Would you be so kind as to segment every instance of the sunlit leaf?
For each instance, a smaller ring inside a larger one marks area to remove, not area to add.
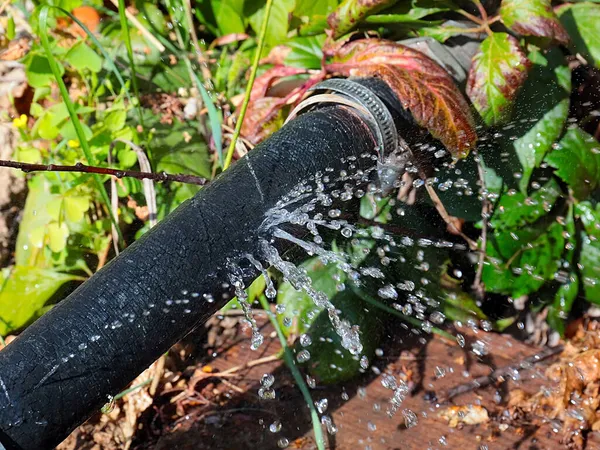
[[[490,222],[495,229],[502,230],[521,227],[527,224],[531,224],[548,213],[561,193],[560,188],[555,180],[552,179],[529,196],[527,196],[520,192],[516,192],[504,193],[496,206],[494,214]]]
[[[339,38],[354,28],[364,18],[371,14],[374,14],[395,3],[397,0],[344,0],[334,12],[329,15],[327,21],[333,32],[333,38]]]
[[[319,35],[321,36],[303,37],[297,37],[288,41],[286,45],[291,49],[285,60],[285,66],[296,67],[306,69],[313,69],[318,70],[321,66],[321,62],[323,55],[322,47],[323,47],[325,40],[325,35]]]
[[[245,31],[244,14],[244,0],[210,0],[212,11],[218,27],[222,35],[234,33],[242,33]]]
[[[268,53],[269,49],[279,44],[286,43],[290,16],[295,4],[294,0],[279,0],[273,2],[269,18],[267,31],[264,42],[265,46],[263,55]],[[264,16],[265,7],[263,6],[249,17],[249,23],[258,36]],[[259,3],[264,4],[264,2]]]
[[[600,183],[600,143],[590,135],[578,128],[573,128],[568,131],[555,149],[547,155],[546,160],[548,164],[556,169],[556,174],[567,183],[576,198],[582,200],[586,198],[588,194],[597,188]]]
[[[326,65],[327,71],[350,76],[374,76],[382,78],[394,91],[405,108],[410,111],[418,124],[426,128],[434,137],[438,139],[456,156],[465,156],[474,145],[477,138],[469,106],[450,75],[436,63],[424,54],[405,46],[389,41],[377,39],[365,39],[351,42],[339,49],[332,62]]]
[[[19,266],[4,268],[0,274],[0,335],[5,335],[24,326],[35,317],[36,313],[43,307],[54,293],[66,282],[81,278],[73,275],[33,267]]]
[[[86,69],[96,73],[100,71],[102,67],[102,58],[84,42],[81,41],[68,50],[64,58],[66,62],[70,64],[74,68],[79,71]]]
[[[535,292],[548,280],[552,280],[560,265],[560,258],[564,251],[565,241],[563,233],[563,226],[554,221],[543,233],[534,228],[526,228],[513,231],[497,231],[488,241],[487,252],[490,262],[484,266],[482,279],[487,291],[509,295],[515,298]]]
[[[583,56],[590,59],[590,62],[600,68],[600,41],[597,36],[600,36],[600,5],[589,2],[562,5],[558,10],[560,20],[570,35],[573,48]]]
[[[90,200],[88,197],[80,196],[76,196],[66,195],[63,200],[63,206],[66,220],[70,222],[78,222],[82,220],[86,211],[90,208]]]
[[[51,184],[46,174],[39,174],[32,177],[28,183],[28,193],[19,228],[19,232],[15,247],[15,261],[17,265],[28,266],[36,265],[40,267],[44,267],[45,263],[44,259],[38,256],[38,250],[42,245],[45,233],[45,225],[55,219],[48,210],[47,206],[56,196],[50,192]]]
[[[507,27],[516,33],[523,35],[551,38],[561,43],[568,43],[569,39],[569,35],[561,24],[553,10],[550,0],[502,0],[501,7],[499,11],[501,19]]]
[[[54,76],[52,72],[47,57],[34,53],[30,53],[25,60],[27,80],[30,85],[35,88],[41,88],[50,85],[54,80]],[[58,68],[61,73],[64,73],[64,67],[59,64]]]
[[[51,250],[56,253],[61,252],[65,248],[66,244],[69,234],[69,230],[67,226],[64,222],[60,224],[57,222],[53,222],[47,225],[47,229],[48,245]]]
[[[514,146],[522,166],[523,166],[522,184],[522,191],[525,191],[534,168],[538,168],[544,157],[561,134],[569,112],[569,99],[565,98],[543,116],[526,134],[515,141]]]
[[[475,56],[468,76],[467,89],[467,94],[487,125],[495,125],[507,121],[510,117],[513,103],[519,90],[527,78],[527,73],[531,63],[515,38],[505,33],[494,33],[484,40]]]

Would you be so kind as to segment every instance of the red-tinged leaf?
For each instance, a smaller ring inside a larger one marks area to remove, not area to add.
[[[419,125],[423,126],[436,138],[440,140],[455,157],[464,157],[475,144],[477,138],[469,106],[449,74],[430,58],[418,51],[394,42],[378,39],[365,39],[351,42],[338,50],[331,63],[325,66],[327,71],[349,76],[376,76],[382,78],[394,91],[405,109],[409,110]]]
[[[304,95],[310,87],[321,81],[323,77],[323,73],[316,73],[306,80],[299,86],[289,89],[280,96],[267,96],[265,95],[269,85],[270,85],[280,78],[276,76],[264,78],[269,78],[269,82],[257,88],[256,80],[241,131],[242,136],[252,143],[257,144],[282,126],[284,117],[284,109],[298,102]],[[292,74],[305,73],[305,70],[286,67],[285,69],[293,69],[300,72],[294,72],[283,70],[277,72],[282,76],[288,76]],[[255,93],[256,88],[260,91],[261,95]]]
[[[256,99],[249,104],[241,130],[241,135],[253,144],[257,144],[274,132],[283,124],[283,109],[286,104],[286,99],[278,97],[263,97]]]
[[[252,89],[251,98],[250,96],[251,101],[261,98],[266,96],[268,89],[277,81],[282,78],[306,73],[306,69],[284,66],[276,66],[269,69],[255,79]]]
[[[509,119],[513,103],[519,90],[526,80],[531,63],[515,38],[505,33],[494,33],[484,40],[473,59],[467,82],[467,93],[473,104],[488,125],[496,125]]]
[[[398,0],[344,0],[333,13],[329,15],[327,21],[333,33],[333,38],[336,39],[344,35],[356,27],[361,20],[371,14],[376,13],[395,3]]]
[[[558,19],[552,7],[550,0],[503,0],[499,11],[501,19],[506,26],[514,32],[522,35],[542,37],[550,38],[564,44],[569,43],[569,35]]]

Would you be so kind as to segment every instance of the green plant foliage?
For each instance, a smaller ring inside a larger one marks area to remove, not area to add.
[[[577,199],[584,199],[593,191],[597,188],[600,182],[600,143],[594,138],[578,128],[573,128],[568,131],[560,142],[552,152],[546,158],[547,162],[553,167],[557,169],[556,174],[568,184],[574,195]]]
[[[528,70],[531,64],[527,58],[517,39],[505,33],[494,33],[485,39],[474,58],[469,77],[467,92],[474,105],[487,125],[496,125],[509,120],[514,100],[527,77]]]
[[[305,333],[322,310],[316,307],[313,300],[303,291],[298,291],[288,282],[284,282],[278,287],[277,302],[282,311],[278,316],[278,320],[286,337],[293,335],[299,335]],[[306,271],[312,281],[311,285],[315,290],[326,294],[328,298],[332,298],[337,292],[336,286],[345,281],[345,275],[333,264],[324,264],[317,258],[312,258],[302,264],[301,268]]]
[[[590,62],[600,68],[600,43],[597,38],[600,32],[600,5],[587,1],[585,2],[564,5],[559,8],[559,16],[561,22],[568,32],[574,49],[586,57],[590,58]]]
[[[66,282],[81,279],[81,277],[35,267],[22,266],[6,267],[0,271],[0,335],[5,336],[9,333],[22,327],[35,318],[37,312],[41,310],[56,291]]]

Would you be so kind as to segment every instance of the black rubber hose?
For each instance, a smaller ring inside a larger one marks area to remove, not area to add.
[[[109,395],[117,393],[162,354],[199,324],[204,322],[232,296],[231,287],[225,284],[228,260],[240,255],[257,253],[257,233],[266,211],[299,182],[328,167],[340,170],[342,158],[374,152],[374,137],[362,118],[346,107],[331,106],[301,115],[256,148],[108,264],[54,308],[29,327],[0,354],[0,441],[8,449],[46,449],[56,446],[76,427],[107,402]],[[247,282],[256,277],[256,270],[248,266],[244,274]]]

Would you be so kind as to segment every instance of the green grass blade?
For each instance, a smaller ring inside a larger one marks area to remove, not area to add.
[[[276,332],[281,344],[283,351],[283,358],[292,374],[310,412],[314,435],[318,450],[325,450],[325,443],[319,418],[313,402],[313,400],[307,385],[302,375],[296,366],[293,354],[289,348],[285,337],[280,327],[278,322],[273,316],[270,310],[269,304],[265,297],[261,295],[259,300]]]
[[[183,38],[180,30],[178,26],[173,26],[179,43],[182,48],[178,48],[160,36],[157,37],[165,47],[180,58],[184,60],[192,81],[198,88],[203,102],[206,106],[209,118],[209,123],[215,146],[221,167],[223,167],[222,140],[222,135],[221,126],[222,118],[220,113],[217,109],[205,87],[196,74],[194,70],[185,48],[183,48],[184,44]],[[169,0],[166,0],[166,5],[170,15],[174,7]],[[193,23],[188,23],[189,27],[193,27]],[[186,4],[182,6],[186,9]]]
[[[49,9],[49,5],[44,5],[41,9],[39,14],[40,34],[41,43],[44,49],[52,72],[56,80],[63,100],[67,108],[70,117],[79,140],[85,157],[89,165],[95,165],[96,161],[91,152],[80,121],[69,95],[68,91],[58,68],[58,64],[53,56],[48,37],[47,24]],[[92,176],[97,184],[98,188],[111,220],[115,226],[119,237],[119,243],[124,247],[123,237],[117,221],[112,213],[110,200],[105,188],[99,175],[93,174]]]
[[[209,119],[209,123],[215,146],[221,167],[223,167],[222,133],[221,128],[221,115],[215,106],[208,92],[201,82],[191,66],[191,64],[186,57],[187,64],[189,64],[191,72],[193,75],[205,106],[206,106]]]
[[[128,57],[131,68],[131,77],[134,93],[137,101],[136,106],[138,110],[139,118],[141,127],[145,130],[143,115],[139,106],[141,103],[135,63],[127,19],[125,11],[125,0],[119,0],[119,15],[122,34],[124,39]],[[152,158],[151,149],[148,144],[146,149],[150,163],[152,163]]]
[[[248,106],[253,85],[255,80],[258,67],[263,48],[270,14],[272,5],[272,0],[267,0],[265,8],[265,14],[261,25],[256,52],[252,66],[249,80],[246,89],[244,98],[231,142],[229,146],[223,169],[227,169],[231,163],[236,144],[240,134],[243,122]]]

